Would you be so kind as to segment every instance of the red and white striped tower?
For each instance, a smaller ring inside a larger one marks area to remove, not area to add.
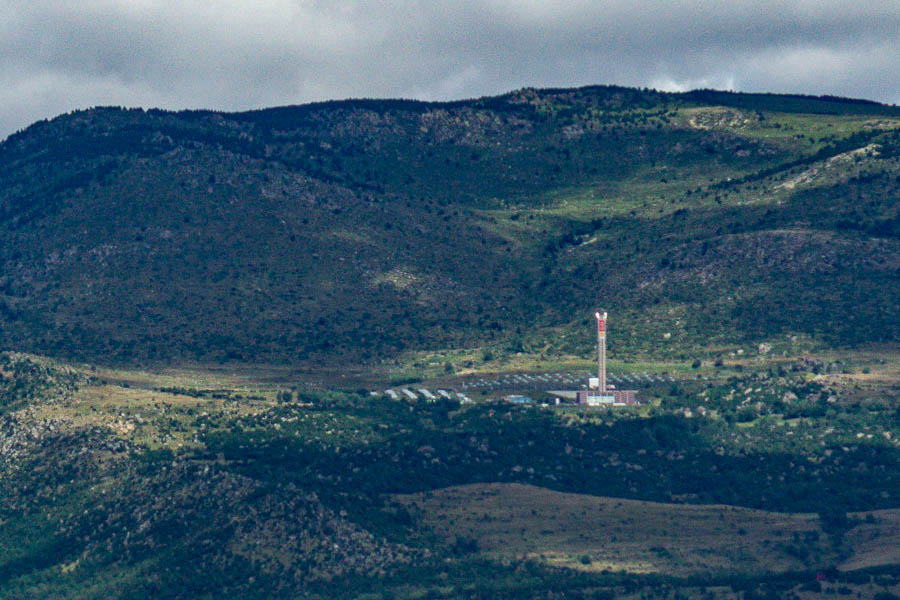
[[[606,328],[607,312],[602,313],[596,312],[595,315],[597,322],[598,350],[598,367],[599,389],[600,393],[606,393]]]

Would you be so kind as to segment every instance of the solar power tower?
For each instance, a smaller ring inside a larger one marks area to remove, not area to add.
[[[599,390],[601,394],[607,392],[606,377],[606,329],[607,313],[596,312],[595,315],[597,322],[598,356],[598,370]]]

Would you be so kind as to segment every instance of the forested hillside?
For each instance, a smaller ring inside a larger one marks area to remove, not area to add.
[[[900,108],[847,99],[698,92],[674,95],[610,86],[564,90],[520,90],[502,96],[450,103],[355,100],[229,114],[97,108],[35,124],[0,144],[0,347],[106,362],[229,361],[289,363],[375,359],[416,349],[490,346],[496,353],[536,347],[550,353],[588,353],[590,340],[579,333],[594,306],[615,311],[615,352],[626,355],[682,355],[696,348],[804,338],[827,347],[894,341],[900,333],[900,213]]]

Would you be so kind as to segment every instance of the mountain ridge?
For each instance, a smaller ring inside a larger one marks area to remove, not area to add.
[[[730,347],[804,334],[827,346],[890,342],[898,333],[890,317],[900,300],[885,282],[896,280],[898,248],[897,177],[899,108],[853,99],[698,91],[676,94],[601,85],[574,89],[524,89],[495,97],[436,103],[401,100],[347,100],[233,113],[100,108],[41,122],[0,142],[0,345],[65,357],[113,361],[371,361],[422,348],[491,347],[495,353],[548,345],[548,352],[588,352],[589,340],[569,341],[593,306],[604,305],[621,318],[617,350],[626,355],[684,355],[711,343]],[[829,309],[847,314],[857,308],[853,327],[832,316],[819,323]]]

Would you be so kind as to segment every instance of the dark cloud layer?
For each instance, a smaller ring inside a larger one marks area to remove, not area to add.
[[[0,0],[0,138],[36,120],[78,108],[106,105],[234,110],[346,97],[402,97],[451,99],[499,93],[524,86],[571,86],[606,83],[678,90],[701,87],[853,96],[900,104],[900,3],[890,0],[729,0],[453,0],[240,0],[82,0],[78,1]]]

